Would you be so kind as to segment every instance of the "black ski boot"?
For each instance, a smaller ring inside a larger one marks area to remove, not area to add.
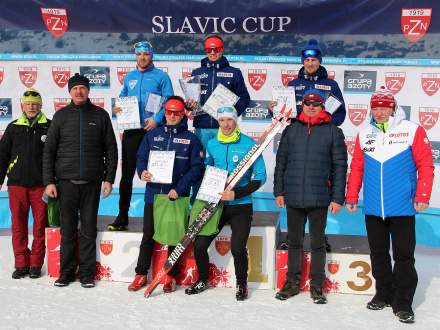
[[[185,293],[188,295],[198,294],[208,289],[208,285],[205,281],[201,280],[198,280],[192,287],[185,289]]]
[[[113,223],[109,224],[106,228],[110,231],[126,231],[128,226],[128,216],[124,216],[118,215]]]
[[[29,277],[33,279],[36,279],[41,277],[41,267],[30,267],[29,272]]]
[[[322,288],[311,287],[310,290],[310,294],[312,299],[315,304],[327,304],[327,299],[324,294]]]
[[[236,289],[236,300],[239,301],[243,301],[248,298],[248,292],[247,283],[243,283],[245,284],[237,284]]]
[[[27,275],[29,274],[29,268],[27,267],[19,267],[15,269],[15,270],[12,274],[12,278],[15,279],[19,279],[23,278]]]
[[[399,321],[403,323],[413,323],[415,322],[414,313],[409,311],[397,311],[395,314],[398,318]]]
[[[279,300],[285,300],[291,297],[296,295],[300,293],[299,285],[290,281],[286,280],[285,284],[284,285],[280,290],[281,291],[277,292],[275,298]]]

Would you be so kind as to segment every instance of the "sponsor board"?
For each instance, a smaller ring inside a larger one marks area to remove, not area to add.
[[[242,117],[241,115],[243,121],[271,121],[272,117],[272,115],[268,108],[269,106],[269,101],[261,100],[252,100],[249,105],[242,114]]]
[[[361,93],[370,93],[374,92],[376,88],[377,72],[375,71],[354,71],[348,70],[344,72],[344,92]]]
[[[93,88],[110,88],[110,68],[107,66],[80,66],[80,74],[88,78],[90,82],[90,87]]]
[[[12,105],[11,98],[0,98],[0,121],[10,121],[12,118]]]

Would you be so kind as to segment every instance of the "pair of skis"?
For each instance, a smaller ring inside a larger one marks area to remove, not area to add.
[[[263,132],[254,145],[247,153],[229,176],[225,187],[225,191],[231,191],[243,176],[265,149],[275,136],[286,124],[292,112],[292,109],[286,112],[284,106],[280,112],[273,120],[270,126]],[[189,245],[195,238],[202,228],[214,214],[219,202],[215,203],[209,203],[202,209],[197,218],[188,228],[183,238],[177,245],[162,267],[153,279],[144,292],[144,296],[148,298],[184,252]]]

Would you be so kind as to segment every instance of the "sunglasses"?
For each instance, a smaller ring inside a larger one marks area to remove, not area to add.
[[[179,111],[165,110],[166,115],[170,116],[173,115],[178,116],[182,116],[184,115],[184,111]]]
[[[210,54],[214,52],[215,53],[219,53],[223,51],[223,47],[216,47],[212,48],[205,48],[205,52],[208,54]]]
[[[312,101],[308,100],[304,102],[304,105],[308,106],[319,107],[317,106],[322,106],[322,103],[318,101]]]
[[[33,91],[26,91],[23,95],[23,96],[28,97],[30,96],[35,97],[39,96],[41,95],[37,92]]]
[[[233,113],[234,111],[234,109],[230,107],[222,107],[218,109],[217,112],[218,113]]]

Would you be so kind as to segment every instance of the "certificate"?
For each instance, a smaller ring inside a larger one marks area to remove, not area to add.
[[[296,117],[297,114],[296,109],[296,102],[295,91],[294,87],[274,86],[272,90],[272,100],[277,102],[276,106],[273,109],[273,117],[276,117],[281,111],[285,103],[287,112],[291,108],[292,110],[291,117]]]
[[[179,83],[183,93],[186,99],[191,99],[199,103],[200,101],[201,89],[201,85],[199,76],[194,76],[196,77],[190,77],[182,79],[179,79]]]
[[[156,183],[171,184],[172,182],[173,168],[175,156],[175,151],[150,151],[149,155],[148,166],[147,170],[151,173],[152,177],[152,181],[150,182]]]
[[[342,102],[338,99],[332,95],[330,94],[326,101],[325,102],[325,110],[331,114],[332,114],[341,106]]]
[[[146,98],[145,108],[145,112],[148,112],[156,114],[157,113],[160,111],[162,104],[162,96],[152,93],[147,93]]]
[[[204,112],[208,114],[212,117],[217,120],[218,116],[217,114],[217,110],[222,107],[229,106],[233,106],[238,102],[239,97],[220,83],[219,83],[210,96],[202,108]]]
[[[117,122],[118,130],[121,131],[128,129],[136,129],[141,128],[140,119],[138,100],[136,96],[130,96],[128,97],[118,97],[115,101],[115,107],[119,107],[122,111],[116,114],[117,118]]]
[[[196,197],[196,199],[214,203],[219,201],[221,197],[219,193],[224,191],[225,186],[227,179],[229,173],[225,170],[221,169],[207,165],[205,172],[200,188]]]

